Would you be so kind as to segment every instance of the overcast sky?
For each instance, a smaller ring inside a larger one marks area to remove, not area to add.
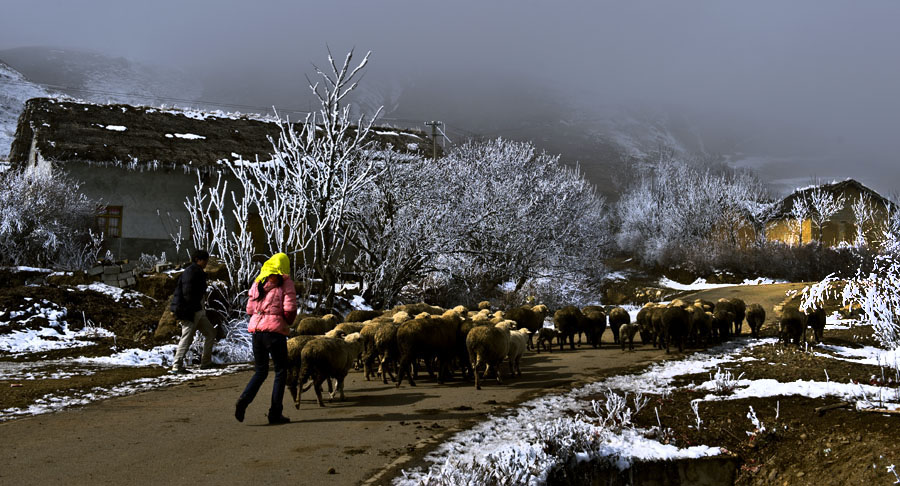
[[[5,3],[0,21],[0,48],[40,45],[94,50],[147,63],[180,67],[221,85],[209,87],[210,96],[245,96],[240,102],[294,107],[312,62],[323,63],[326,43],[338,54],[351,47],[373,51],[368,77],[375,82],[404,83],[410,80],[444,80],[433,109],[422,107],[422,112],[439,112],[441,105],[476,90],[498,91],[512,83],[554,86],[558,94],[588,106],[634,102],[676,105],[716,117],[724,123],[770,125],[772,151],[807,153],[818,146],[858,167],[871,179],[881,173],[900,181],[900,159],[894,146],[900,132],[900,2],[894,1],[653,1],[582,2],[568,1],[329,1],[301,2],[158,0],[153,2],[32,0]]]

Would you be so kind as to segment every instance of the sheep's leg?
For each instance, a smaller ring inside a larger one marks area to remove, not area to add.
[[[295,408],[299,409],[300,405],[301,391],[302,385],[306,384],[305,383],[305,382],[301,382],[298,387],[295,387],[293,395],[292,395],[294,400]]]
[[[324,402],[322,396],[322,383],[323,379],[316,377],[313,382],[315,392],[317,399],[318,405],[321,407],[325,407]]]
[[[343,376],[337,379],[337,389],[339,396],[339,400],[341,401],[345,401],[344,386],[344,381],[345,377]]]
[[[494,370],[496,375],[496,379],[498,384],[502,384],[500,369],[499,362],[498,365],[494,367],[492,367]]]
[[[478,369],[481,363],[481,357],[476,357],[472,362],[476,391],[481,389],[479,377]]]

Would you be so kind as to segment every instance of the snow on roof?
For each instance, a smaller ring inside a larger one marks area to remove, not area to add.
[[[280,132],[276,118],[242,115],[218,111],[208,112],[115,104],[104,105],[48,98],[35,98],[28,101],[21,116],[10,152],[12,167],[28,162],[33,140],[43,158],[60,163],[77,162],[100,165],[119,165],[131,170],[183,167],[188,169],[219,170],[221,160],[271,160],[272,146],[268,138],[279,138]],[[372,141],[384,146],[391,145],[396,150],[414,153],[431,154],[432,140],[419,131],[379,128],[373,130]],[[417,140],[415,146],[410,146],[411,139]]]

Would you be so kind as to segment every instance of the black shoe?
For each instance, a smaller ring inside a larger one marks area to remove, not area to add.
[[[239,422],[243,422],[247,405],[240,400],[238,400],[235,405],[235,411],[234,416]]]
[[[290,419],[289,418],[282,415],[277,416],[273,418],[274,417],[269,417],[269,424],[272,425],[278,425],[290,423]]]

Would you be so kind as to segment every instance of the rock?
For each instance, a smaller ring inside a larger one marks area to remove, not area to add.
[[[151,274],[150,276],[137,278],[135,284],[134,289],[139,292],[158,300],[165,300],[172,296],[174,292],[177,280],[171,276],[166,274]]]
[[[770,482],[774,481],[778,474],[778,472],[776,469],[772,469],[769,473],[767,478],[769,482]]]
[[[328,469],[327,474],[334,475],[332,474],[336,474],[336,471],[334,467]]]
[[[181,327],[178,323],[174,314],[169,310],[171,305],[172,297],[169,297],[163,313],[159,321],[153,338],[158,341],[167,341],[174,337],[180,336],[181,332]]]
[[[805,472],[801,472],[803,471],[799,472],[796,475],[797,478],[801,478],[805,476]]]
[[[807,440],[808,437],[807,434],[803,433],[804,434],[801,434],[799,438],[804,441]]]
[[[227,269],[224,264],[214,257],[210,257],[206,268],[204,269],[207,275],[209,280],[221,280],[228,281],[228,273]]]

